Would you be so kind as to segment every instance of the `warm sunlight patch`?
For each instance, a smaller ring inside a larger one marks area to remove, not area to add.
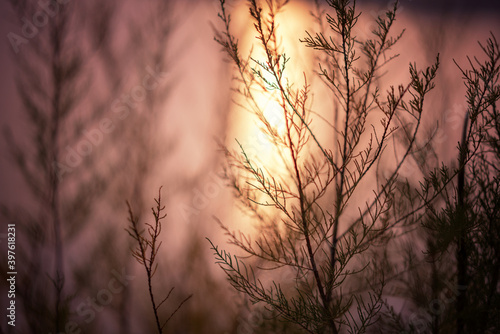
[[[283,107],[274,99],[270,99],[264,106],[263,110],[263,114],[266,120],[269,124],[279,135],[283,135],[285,133],[286,129]]]

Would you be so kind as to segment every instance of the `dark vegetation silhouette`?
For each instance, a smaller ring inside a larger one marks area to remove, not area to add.
[[[168,322],[186,301],[193,296],[189,296],[183,300],[165,321],[160,320],[159,311],[160,307],[168,300],[174,288],[172,287],[166,296],[161,301],[155,300],[155,295],[153,291],[153,285],[152,280],[157,270],[158,266],[156,259],[158,252],[162,243],[159,239],[162,228],[162,220],[167,216],[164,213],[165,207],[161,201],[161,187],[158,196],[155,200],[157,206],[152,208],[152,213],[154,217],[154,224],[146,224],[147,233],[145,236],[145,232],[141,227],[137,218],[132,211],[129,203],[127,202],[129,209],[129,217],[130,225],[127,231],[136,244],[132,252],[133,256],[140,264],[144,266],[147,276],[149,294],[155,319],[156,326],[159,333],[163,333],[163,331]]]
[[[461,120],[462,129],[454,165],[436,166],[438,154],[432,145],[414,155],[415,165],[425,177],[418,187],[407,187],[409,194],[405,206],[424,207],[419,216],[420,226],[402,246],[401,253],[406,255],[400,261],[406,265],[399,269],[401,275],[395,283],[400,294],[406,296],[411,303],[410,313],[403,317],[392,313],[393,326],[385,327],[411,333],[491,333],[498,331],[499,265],[498,261],[499,239],[498,192],[499,172],[498,168],[499,116],[497,104],[500,97],[500,51],[498,43],[493,35],[480,45],[483,54],[473,58],[467,58],[466,65],[456,63],[458,72],[462,75],[466,91],[467,108]],[[428,204],[429,194],[435,194],[435,200]]]
[[[16,224],[17,258],[16,298],[17,314],[15,333],[93,333],[103,331],[125,333],[211,333],[225,330],[231,333],[496,333],[499,329],[500,221],[499,216],[500,116],[497,105],[500,95],[500,49],[493,33],[482,46],[483,54],[457,63],[457,76],[462,76],[466,89],[467,112],[460,121],[461,136],[453,162],[442,161],[436,142],[440,129],[423,127],[437,88],[440,56],[432,55],[433,63],[422,66],[410,62],[407,81],[387,86],[384,73],[391,70],[403,32],[395,30],[398,2],[372,22],[372,35],[357,35],[362,17],[354,1],[340,0],[316,1],[309,4],[315,26],[296,39],[297,46],[310,51],[317,66],[313,74],[286,49],[279,17],[286,14],[288,1],[246,1],[254,45],[246,54],[231,20],[230,5],[221,0],[215,39],[233,66],[233,91],[219,93],[257,119],[255,140],[269,147],[272,157],[250,155],[255,143],[240,141],[221,146],[224,162],[212,157],[189,181],[167,171],[154,187],[161,187],[151,210],[151,175],[172,159],[183,137],[182,131],[166,133],[160,126],[162,117],[175,118],[167,102],[180,78],[173,69],[188,45],[175,50],[173,39],[185,20],[179,2],[151,0],[126,19],[117,15],[121,2],[69,2],[52,7],[42,28],[30,23],[31,38],[10,35],[17,72],[17,87],[27,130],[20,134],[7,127],[3,133],[12,160],[28,191],[17,206],[1,205],[2,221]],[[256,234],[236,231],[219,219],[220,232],[227,234],[233,255],[211,241],[208,248],[203,236],[211,226],[201,207],[189,208],[185,223],[172,220],[168,215],[182,197],[194,200],[190,191],[208,184],[220,164],[225,165],[221,184],[228,184],[243,214],[240,221],[251,222]],[[41,10],[37,1],[9,1],[21,25]],[[193,224],[183,250],[171,255],[176,224]],[[229,291],[212,271],[213,262],[209,248],[234,290]],[[218,133],[226,132],[228,107],[222,100]],[[7,280],[4,251],[0,267],[2,279]],[[262,101],[272,101],[278,112],[269,114],[270,104]],[[12,330],[2,322],[0,333]],[[319,93],[325,86],[328,96]]]
[[[155,331],[158,327],[155,318],[169,321],[162,331],[191,332],[219,326],[216,311],[204,298],[224,299],[223,289],[212,276],[201,230],[192,236],[184,254],[168,259],[156,259],[161,276],[168,275],[168,282],[159,278],[154,290],[159,297],[169,295],[168,303],[157,297],[159,309],[149,312],[148,273],[143,272],[130,250],[137,246],[124,230],[127,226],[127,199],[141,240],[143,222],[148,223],[150,199],[146,187],[154,172],[171,158],[182,133],[166,132],[161,127],[163,117],[172,116],[165,106],[171,95],[173,84],[179,82],[171,63],[187,46],[175,50],[171,40],[175,30],[188,17],[180,18],[175,14],[182,8],[177,1],[150,1],[136,11],[141,15],[125,15],[132,3],[97,2],[49,4],[48,12],[42,9],[37,1],[12,1],[10,5],[21,28],[30,19],[29,38],[18,32],[12,54],[17,72],[17,85],[26,126],[22,134],[5,129],[5,140],[10,150],[9,158],[20,172],[29,193],[18,201],[19,205],[2,205],[2,220],[17,225],[17,259],[19,266],[17,281],[17,331],[39,333],[98,332],[106,328],[111,332],[130,333]],[[195,289],[205,291],[205,296],[182,308],[197,321],[187,322],[181,317],[169,317]],[[182,178],[165,173],[169,191],[167,199],[180,197],[185,191]],[[205,182],[204,175],[189,181],[189,190]],[[43,14],[46,18],[42,27],[30,20]],[[165,226],[161,237],[169,237],[173,223]],[[189,261],[193,267],[186,266],[174,271],[169,269]],[[202,214],[188,217],[193,223],[204,218]],[[5,261],[1,261],[2,277],[6,278]],[[192,276],[194,267],[204,280],[201,284],[198,276]],[[213,168],[214,162],[205,162],[206,170]],[[0,329],[7,332],[10,328],[3,322]]]
[[[238,198],[257,226],[258,233],[254,237],[235,231],[219,222],[229,241],[244,253],[234,256],[210,242],[217,262],[226,274],[231,285],[254,303],[262,304],[283,320],[309,333],[360,333],[380,330],[398,332],[468,333],[495,332],[498,313],[495,304],[498,299],[498,169],[495,163],[498,140],[499,58],[498,45],[493,35],[482,48],[487,61],[469,60],[469,69],[458,68],[465,81],[468,110],[465,116],[457,166],[430,166],[434,138],[421,135],[422,120],[428,109],[425,104],[438,72],[439,55],[434,64],[420,71],[412,62],[409,67],[410,81],[390,88],[384,94],[379,86],[380,76],[396,55],[389,52],[404,34],[391,31],[399,3],[377,18],[371,38],[362,40],[354,32],[360,16],[355,1],[327,0],[328,10],[314,14],[320,27],[329,26],[317,33],[307,32],[300,42],[320,52],[318,73],[333,95],[329,114],[319,116],[309,100],[313,90],[305,70],[290,66],[277,19],[287,5],[286,1],[248,2],[248,8],[257,40],[248,54],[242,54],[238,38],[233,31],[226,1],[220,0],[222,28],[216,34],[216,38],[236,69],[235,91],[241,96],[240,104],[255,115],[270,144],[275,146],[283,167],[278,173],[262,160],[249,156],[243,144],[236,150],[225,148],[228,161],[228,177]],[[412,288],[407,301],[417,307],[429,300],[440,303],[438,311],[418,325],[406,309],[398,313],[388,300],[401,282]],[[262,93],[280,105],[286,129],[280,133],[257,99]],[[327,122],[334,142],[322,141],[313,128],[320,122]],[[419,182],[400,176],[401,168],[411,162],[416,163],[414,174],[423,176]],[[409,257],[395,261],[388,254],[404,242]],[[457,297],[445,304],[437,296],[450,286]],[[410,245],[409,233],[426,235],[424,245]],[[291,81],[289,72],[304,72],[303,83]],[[426,254],[425,263],[415,263],[415,254],[422,251]],[[427,277],[420,272],[423,266],[429,266]],[[292,278],[278,274],[284,271],[292,272]],[[263,274],[269,270],[275,272],[270,279]]]
[[[6,220],[17,225],[17,260],[20,264],[17,279],[17,330],[21,332],[46,333],[60,333],[74,331],[93,332],[108,325],[123,333],[135,332],[131,318],[134,295],[131,291],[135,274],[131,263],[130,244],[121,227],[126,219],[126,198],[133,199],[134,211],[138,218],[147,210],[143,190],[155,162],[165,158],[174,144],[158,146],[158,113],[168,94],[166,54],[173,21],[170,17],[171,2],[151,1],[142,17],[146,22],[124,22],[114,15],[118,8],[115,2],[51,3],[48,12],[42,11],[37,1],[17,1],[10,4],[18,19],[45,16],[44,24],[28,22],[31,35],[13,48],[13,56],[17,65],[17,85],[27,126],[26,135],[5,130],[5,138],[10,150],[10,157],[20,172],[30,192],[17,207],[2,206],[2,213]],[[125,46],[115,45],[116,25],[141,25],[142,29],[124,31],[132,36]],[[122,51],[130,57],[121,57]],[[89,238],[93,231],[97,237]]]
[[[102,6],[99,11],[91,6],[71,3],[64,6],[52,7],[52,16],[46,16],[44,27],[39,29],[31,22],[27,23],[30,40],[25,39],[15,49],[18,74],[16,83],[23,105],[23,114],[27,123],[28,135],[15,135],[7,128],[4,133],[10,149],[11,157],[24,179],[29,192],[17,208],[2,206],[2,212],[6,220],[17,225],[17,248],[18,274],[16,282],[18,297],[18,316],[16,329],[22,332],[62,332],[70,321],[73,294],[68,287],[68,282],[83,290],[90,288],[97,278],[94,272],[87,273],[84,280],[74,280],[72,276],[82,269],[80,265],[89,259],[82,256],[74,268],[69,269],[68,260],[73,257],[68,250],[71,244],[81,241],[81,235],[89,228],[88,223],[93,217],[92,209],[102,197],[108,175],[101,173],[96,167],[97,158],[102,154],[99,147],[86,146],[85,150],[94,150],[94,159],[84,159],[77,153],[70,153],[71,148],[85,138],[79,129],[102,115],[104,109],[99,98],[95,98],[96,105],[91,114],[79,115],[78,110],[88,95],[93,93],[91,85],[93,72],[89,69],[100,59],[105,60],[112,56],[107,46],[111,13],[108,6]],[[19,17],[32,18],[39,8],[34,1],[12,1],[12,8]],[[84,8],[95,13],[92,26],[74,14]],[[102,84],[112,90],[117,85],[116,78],[110,76]],[[87,28],[79,33],[86,43],[74,38],[79,25]],[[108,260],[104,254],[93,265],[97,267]]]

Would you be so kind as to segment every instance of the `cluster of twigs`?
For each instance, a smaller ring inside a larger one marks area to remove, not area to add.
[[[161,203],[161,186],[156,200],[156,206],[152,208],[152,213],[154,217],[154,224],[146,223],[147,234],[143,233],[146,232],[141,228],[138,220],[134,215],[129,202],[127,202],[129,216],[130,226],[126,229],[131,238],[135,241],[136,245],[132,252],[133,257],[143,266],[146,272],[150,299],[152,306],[158,333],[162,333],[169,320],[173,317],[186,301],[190,299],[192,295],[186,297],[168,317],[163,323],[160,322],[159,309],[170,297],[174,287],[172,287],[164,298],[157,304],[154,294],[153,289],[152,279],[156,272],[158,267],[157,254],[162,243],[159,239],[162,228],[161,221],[167,216],[163,212],[165,208]]]
[[[257,1],[249,1],[249,10],[258,42],[254,49],[263,50],[263,60],[250,53],[246,58],[240,54],[238,40],[231,31],[231,19],[222,0],[220,16],[224,28],[216,34],[216,40],[224,49],[234,64],[238,74],[236,90],[245,102],[239,103],[256,116],[271,144],[275,146],[284,168],[279,174],[264,162],[249,157],[241,144],[239,152],[225,149],[229,164],[228,175],[242,204],[262,229],[254,241],[248,236],[231,231],[221,224],[231,242],[250,256],[266,264],[265,269],[288,267],[296,278],[294,293],[285,292],[279,282],[273,281],[268,288],[260,281],[257,267],[212,245],[218,262],[227,274],[232,285],[249,296],[253,302],[263,302],[283,318],[312,333],[339,332],[343,327],[352,332],[363,332],[378,319],[383,303],[384,272],[373,262],[362,257],[377,245],[384,245],[391,237],[393,229],[407,222],[403,217],[390,217],[398,187],[398,174],[404,162],[417,147],[417,139],[424,109],[424,99],[433,88],[439,61],[422,71],[410,64],[410,82],[389,89],[385,95],[381,94],[378,82],[380,70],[398,55],[387,54],[402,36],[402,32],[392,37],[390,33],[396,16],[398,4],[377,19],[373,38],[362,41],[352,32],[360,17],[354,1],[327,1],[334,14],[325,14],[330,33],[309,34],[300,42],[322,53],[318,73],[330,89],[335,101],[328,116],[321,117],[309,107],[310,86],[305,73],[303,87],[298,90],[287,74],[300,69],[289,68],[290,58],[281,47],[277,18],[287,2],[267,1],[264,5]],[[387,155],[386,149],[392,136],[399,131],[405,135],[404,153],[396,162],[395,168],[383,179],[378,179],[372,195],[363,191],[377,173],[376,168]],[[275,99],[280,106],[285,125],[283,133],[276,132],[258,100],[259,93]],[[325,122],[332,130],[333,143],[321,141],[313,126],[313,121]],[[364,192],[365,209],[359,208],[359,219],[348,218],[347,213],[354,208],[348,204]],[[357,290],[351,286],[355,278],[360,278],[367,289]],[[272,216],[267,213],[270,206],[276,210]],[[319,13],[315,16],[318,21],[324,20]],[[373,122],[374,116],[379,118],[379,122]],[[416,209],[406,215],[416,214]]]

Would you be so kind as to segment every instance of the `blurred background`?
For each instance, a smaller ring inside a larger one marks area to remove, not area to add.
[[[54,320],[57,316],[63,333],[150,333],[155,331],[144,270],[131,255],[132,241],[125,230],[129,224],[126,200],[141,223],[154,221],[151,211],[160,189],[167,216],[163,222],[157,272],[152,283],[157,295],[164,296],[175,287],[160,312],[165,320],[187,296],[193,295],[167,324],[168,333],[258,333],[264,313],[249,310],[248,301],[231,289],[215,262],[206,237],[232,251],[214,217],[232,228],[252,233],[250,224],[235,207],[233,193],[222,176],[224,160],[220,144],[236,148],[235,138],[257,155],[266,155],[266,144],[259,140],[256,126],[241,109],[234,105],[234,68],[213,38],[215,29],[222,28],[217,16],[221,6],[216,0],[78,1],[1,1],[0,5],[0,90],[2,139],[0,143],[1,264],[0,307],[5,311],[8,303],[6,278],[7,224],[16,224],[16,328],[8,326],[4,316],[0,324],[0,333],[55,333]],[[466,67],[468,56],[480,55],[479,41],[484,41],[493,33],[500,39],[500,7],[495,1],[416,1],[402,0],[395,30],[407,29],[395,52],[400,54],[383,78],[383,85],[399,84],[409,79],[408,63],[415,61],[421,68],[432,63],[439,52],[442,66],[428,108],[427,125],[441,124],[436,140],[445,162],[456,158],[456,148],[466,104],[461,76],[453,60]],[[310,14],[315,2],[291,0],[278,18],[285,48],[293,66],[299,66],[316,92],[313,107],[321,108],[324,86],[315,76],[316,62],[312,52],[297,40],[318,29]],[[243,53],[254,43],[254,34],[245,1],[229,1],[235,35],[239,37]],[[363,13],[357,28],[361,38],[372,30],[371,22],[393,4],[386,1],[358,1],[358,9]],[[58,299],[62,310],[56,315],[53,308]]]

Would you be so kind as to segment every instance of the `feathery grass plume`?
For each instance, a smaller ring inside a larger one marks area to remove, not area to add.
[[[500,162],[500,114],[497,107],[500,96],[500,48],[493,34],[484,44],[480,44],[483,53],[482,57],[468,58],[468,69],[457,64],[466,88],[466,111],[463,116],[462,133],[457,149],[456,167],[444,164],[438,169],[425,161],[426,154],[415,157],[416,164],[425,177],[418,188],[408,189],[412,194],[412,205],[419,206],[425,205],[425,210],[420,213],[422,227],[413,241],[422,239],[423,249],[406,247],[406,273],[401,278],[409,300],[417,310],[408,316],[396,315],[394,323],[408,332],[491,333],[498,331],[498,323],[500,292],[499,288],[500,252],[499,208]],[[429,198],[440,195],[430,204]]]
[[[232,286],[249,297],[253,303],[261,302],[285,320],[310,333],[366,332],[379,318],[385,281],[384,267],[365,255],[377,247],[383,247],[394,236],[394,231],[406,223],[403,219],[391,220],[390,213],[393,206],[399,170],[416,147],[416,140],[424,111],[424,100],[433,87],[440,59],[422,71],[414,64],[409,65],[410,80],[381,94],[379,83],[381,69],[397,56],[388,54],[404,33],[393,35],[391,31],[397,12],[398,4],[378,18],[370,39],[361,40],[353,33],[359,17],[355,1],[327,1],[330,10],[314,15],[318,22],[325,16],[328,29],[318,33],[307,32],[301,43],[321,54],[318,73],[333,97],[328,116],[315,112],[310,97],[313,91],[305,70],[291,61],[292,57],[284,49],[278,21],[288,1],[248,1],[248,7],[257,41],[247,55],[241,55],[238,39],[231,30],[231,17],[227,10],[226,1],[220,0],[222,28],[215,37],[234,64],[237,77],[235,90],[242,100],[239,104],[257,117],[262,132],[273,147],[282,168],[278,171],[264,161],[246,154],[247,147],[238,142],[239,150],[224,148],[228,161],[227,175],[242,206],[254,221],[259,233],[253,241],[249,235],[233,231],[219,222],[231,242],[244,252],[244,256],[234,256],[210,242],[217,262],[225,272]],[[396,157],[395,167],[382,179],[373,180],[382,159],[394,159],[386,151],[394,134],[403,131],[408,138],[402,157]],[[283,129],[279,130],[259,98],[261,94],[279,106]],[[326,140],[318,134],[314,124],[326,124],[331,131],[331,140]],[[261,278],[264,269],[276,272],[270,281]],[[303,73],[303,83],[294,82],[291,73]],[[288,273],[289,280],[279,279],[282,272]]]
[[[154,224],[146,223],[147,235],[141,226],[138,220],[134,215],[131,206],[127,201],[130,225],[126,230],[130,236],[135,242],[135,247],[132,251],[132,254],[139,264],[143,265],[146,272],[150,299],[152,306],[158,333],[162,333],[169,320],[173,317],[186,301],[190,299],[192,295],[186,297],[168,317],[163,323],[160,320],[159,309],[169,298],[174,288],[173,286],[165,297],[158,303],[154,296],[152,279],[155,274],[158,267],[157,259],[158,251],[162,243],[159,239],[162,228],[161,221],[167,216],[163,212],[165,208],[161,202],[161,187],[160,187],[158,196],[155,200],[156,206],[151,209],[154,217]]]
[[[19,202],[8,206],[2,203],[0,211],[8,220],[17,223],[17,256],[24,261],[17,271],[16,292],[19,303],[17,329],[21,332],[62,332],[67,324],[74,319],[73,301],[80,297],[75,291],[84,291],[96,280],[93,273],[80,282],[75,278],[78,269],[68,261],[72,255],[66,245],[81,242],[82,232],[91,225],[92,218],[91,207],[100,201],[106,183],[102,174],[95,166],[99,149],[88,141],[81,128],[95,126],[94,118],[99,112],[97,107],[87,114],[81,115],[82,106],[87,98],[98,100],[98,96],[89,83],[94,72],[103,69],[98,65],[89,70],[88,59],[99,61],[109,56],[110,49],[103,43],[110,34],[111,1],[105,6],[100,6],[98,16],[92,1],[84,4],[72,2],[47,4],[47,12],[41,9],[39,2],[33,0],[9,1],[22,34],[17,29],[7,35],[16,68],[15,83],[21,104],[21,117],[13,119],[25,121],[23,131],[15,131],[15,126],[7,125],[4,134],[12,161],[21,176],[25,192]],[[101,90],[115,84],[114,77],[102,81]],[[76,152],[75,146],[82,143],[90,145],[83,148]],[[87,156],[89,149],[94,152],[93,158]],[[78,257],[83,261],[88,261],[87,255]],[[87,15],[93,17],[91,22],[86,20]],[[87,167],[85,173],[78,167]],[[74,291],[70,291],[68,286],[72,286]],[[93,136],[94,130],[88,135]]]

